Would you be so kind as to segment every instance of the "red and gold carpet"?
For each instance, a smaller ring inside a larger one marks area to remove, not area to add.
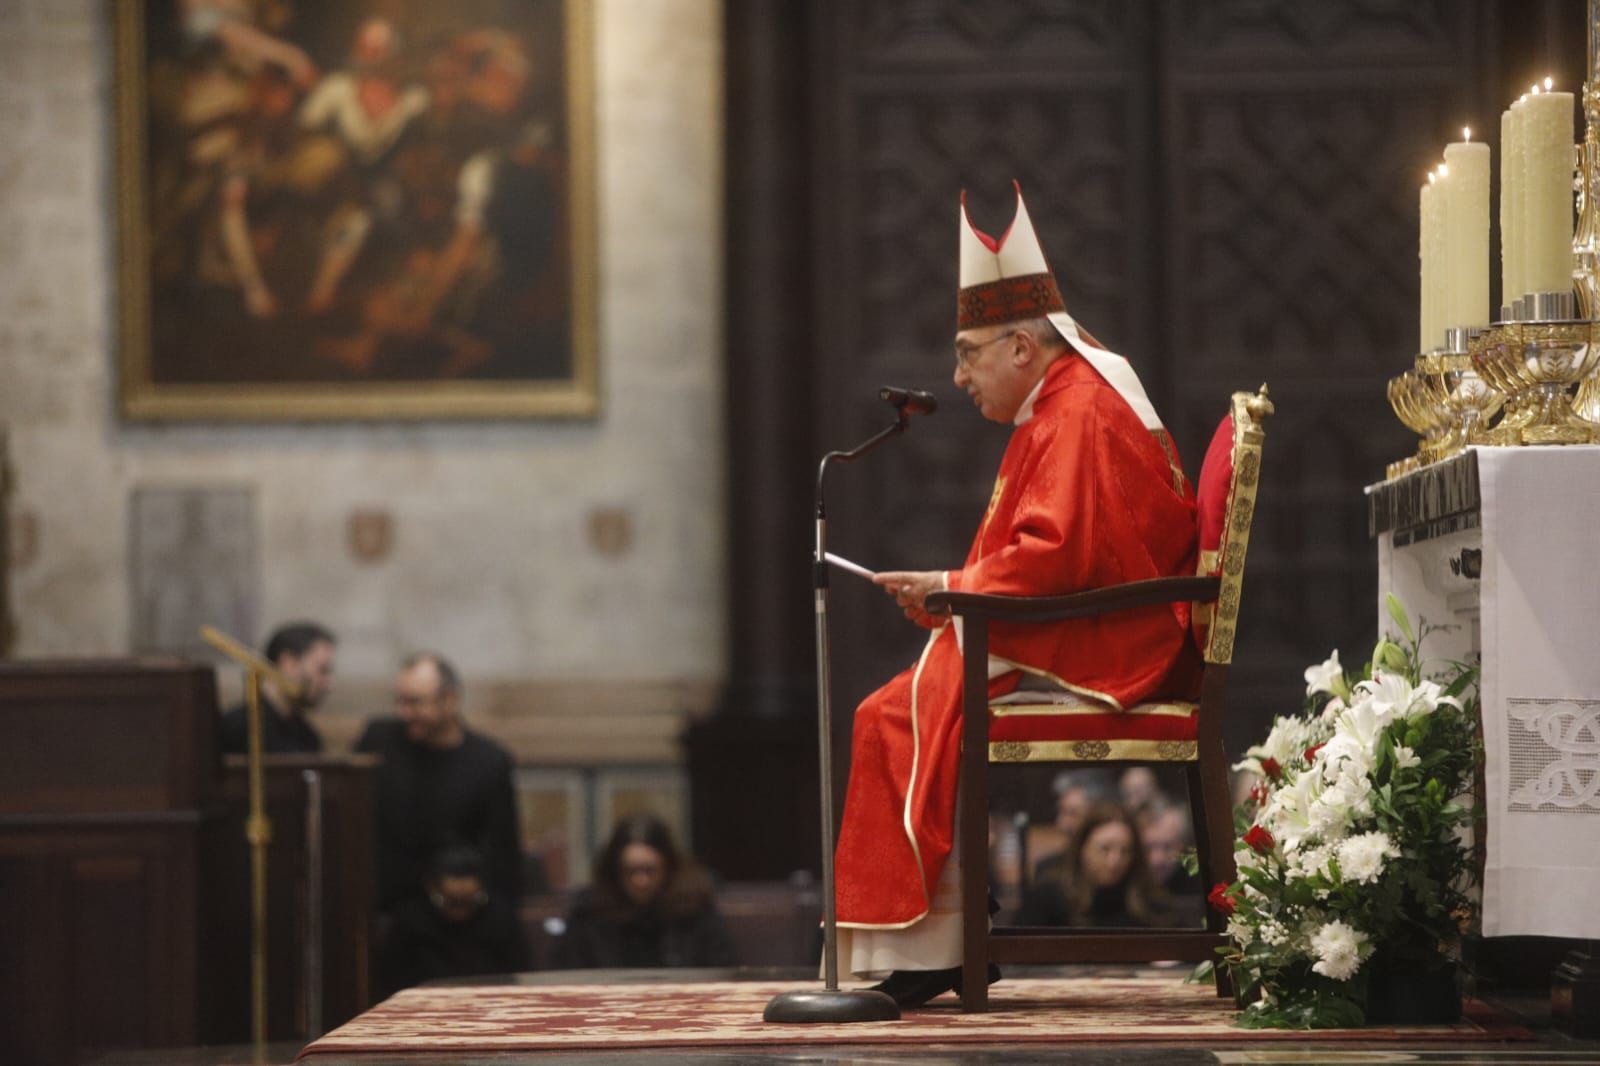
[[[951,996],[893,1022],[834,1025],[770,1025],[762,1022],[763,1005],[777,992],[806,986],[791,982],[717,982],[694,984],[546,985],[418,988],[404,991],[307,1046],[300,1062],[325,1054],[362,1052],[519,1051],[717,1047],[769,1044],[916,1044],[1117,1043],[1233,1044],[1260,1041],[1428,1042],[1532,1039],[1532,1034],[1472,1000],[1462,1021],[1454,1025],[1306,1032],[1252,1031],[1233,1027],[1234,1010],[1208,986],[1185,984],[1170,977],[1008,979],[992,987],[989,1012],[965,1015]]]

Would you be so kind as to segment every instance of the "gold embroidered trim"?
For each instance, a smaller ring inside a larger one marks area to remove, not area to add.
[[[989,707],[993,718],[1044,716],[1082,716],[1111,713],[1107,708],[1065,704],[1002,704]],[[1193,714],[1198,706],[1194,702],[1152,702],[1139,704],[1121,713],[1131,716],[1146,715],[1165,717],[1187,717]]]
[[[1194,741],[1156,740],[1118,740],[1114,741],[999,741],[989,743],[989,758],[991,762],[1092,762],[1107,761],[1192,762],[1198,759],[1198,744]]]
[[[1186,480],[1169,434],[1163,429],[1155,429],[1150,431],[1155,437],[1162,448],[1167,460],[1174,490],[1180,497],[1184,495]]]
[[[1208,663],[1225,664],[1231,663],[1239,607],[1242,596],[1242,579],[1258,492],[1265,419],[1274,412],[1265,384],[1257,393],[1237,392],[1231,397],[1233,434],[1231,477],[1219,560],[1208,567],[1203,553],[1200,569],[1202,573],[1218,572],[1220,579],[1219,594],[1212,617],[1204,658]]]

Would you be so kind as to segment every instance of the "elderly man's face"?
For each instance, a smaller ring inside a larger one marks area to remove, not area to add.
[[[431,660],[424,659],[401,671],[395,682],[395,710],[405,726],[408,738],[414,743],[437,747],[443,746],[454,734],[459,698],[456,693],[441,692],[442,682],[436,666]]]
[[[1159,882],[1164,881],[1178,869],[1182,852],[1187,845],[1187,820],[1183,813],[1176,809],[1169,809],[1151,821],[1144,833],[1143,838],[1147,862],[1153,876]]]
[[[1002,423],[1012,422],[1037,379],[1030,373],[1034,343],[1030,337],[1010,327],[987,327],[960,331],[955,340],[956,367],[953,379],[956,386],[966,391],[985,418]]]
[[[1074,786],[1068,788],[1058,796],[1055,824],[1070,840],[1083,825],[1088,813],[1090,805],[1088,793],[1082,788]]]

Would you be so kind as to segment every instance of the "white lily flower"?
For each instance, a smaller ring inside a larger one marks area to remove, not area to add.
[[[1343,698],[1350,693],[1337,650],[1334,650],[1328,659],[1321,664],[1309,667],[1304,672],[1304,678],[1307,684],[1306,693],[1308,697],[1320,692]]]

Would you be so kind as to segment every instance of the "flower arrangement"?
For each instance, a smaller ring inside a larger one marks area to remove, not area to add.
[[[1306,671],[1307,693],[1304,712],[1276,719],[1266,740],[1234,767],[1257,777],[1248,799],[1236,809],[1238,880],[1212,889],[1209,904],[1229,917],[1230,946],[1220,957],[1242,999],[1254,1001],[1239,1017],[1244,1027],[1313,1028],[1357,1026],[1367,1023],[1368,983],[1374,971],[1424,976],[1450,972],[1475,873],[1470,850],[1470,795],[1477,756],[1475,670],[1454,663],[1439,679],[1424,679],[1421,646],[1429,628],[1414,632],[1403,609],[1391,596],[1387,606],[1400,635],[1377,642],[1370,662],[1357,678],[1348,675],[1337,655]]]

